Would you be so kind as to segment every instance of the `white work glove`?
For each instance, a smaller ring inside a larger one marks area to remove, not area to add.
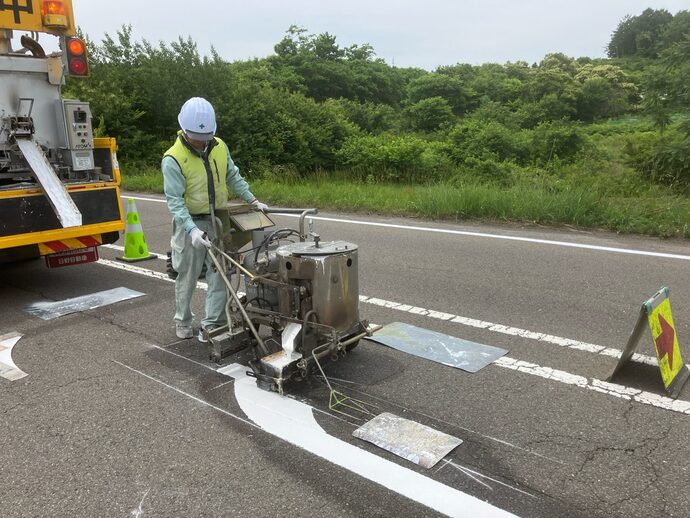
[[[259,201],[258,199],[254,199],[251,203],[254,207],[263,212],[267,209],[268,209],[268,205]]]
[[[190,232],[190,236],[192,244],[195,248],[199,248],[199,249],[204,247],[209,248],[211,247],[211,242],[206,238],[204,233],[199,228],[195,227]]]

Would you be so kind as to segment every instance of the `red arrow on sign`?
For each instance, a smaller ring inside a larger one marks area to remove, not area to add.
[[[674,346],[675,330],[663,317],[660,312],[658,315],[659,322],[661,326],[662,332],[655,340],[655,344],[658,352],[659,359],[662,359],[664,355],[668,356],[669,369],[673,370],[673,360]]]

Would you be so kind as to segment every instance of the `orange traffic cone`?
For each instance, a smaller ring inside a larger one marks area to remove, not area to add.
[[[149,253],[145,239],[143,230],[134,199],[129,198],[128,201],[126,215],[126,223],[124,239],[125,243],[124,254],[120,259],[127,262],[133,262],[156,258],[156,255]]]

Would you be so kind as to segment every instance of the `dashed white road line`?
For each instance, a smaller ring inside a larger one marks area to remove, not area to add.
[[[565,384],[579,387],[626,400],[633,401],[682,414],[690,415],[690,401],[675,399],[634,388],[573,374],[504,356],[493,363],[501,367]]]
[[[605,347],[600,345],[528,330],[515,327],[438,311],[382,299],[360,295],[360,302],[431,318],[481,329],[486,329],[493,332],[534,340],[572,349],[614,358],[620,358],[622,351],[618,349]],[[658,366],[658,359],[652,356],[636,353],[632,357],[633,361],[653,366]]]
[[[505,356],[495,362],[494,365],[504,368],[561,383],[598,392],[614,397],[629,400],[686,415],[690,415],[690,401],[675,400],[668,397],[617,384],[578,375]],[[360,295],[360,302],[372,304],[414,314],[486,329],[492,331],[532,339],[594,353],[617,357],[621,356],[621,351],[587,343],[482,321],[408,305]],[[165,274],[125,263],[101,259],[97,263],[168,282],[174,282]],[[656,359],[647,356],[637,355],[637,361],[656,365]],[[206,290],[207,284],[199,281],[196,288]]]
[[[360,302],[395,310],[455,323],[476,328],[485,329],[494,332],[538,341],[613,358],[620,358],[622,351],[614,348],[610,348],[595,344],[557,336],[472,318],[377,298],[360,295]],[[121,269],[131,271],[170,282],[175,282],[165,274],[122,263],[101,259],[101,263]],[[632,357],[633,361],[653,366],[658,366],[657,358],[647,355],[636,353]],[[207,290],[207,284],[201,281],[197,283],[197,288]],[[114,249],[121,250],[124,248],[113,245],[108,246]],[[153,254],[162,259],[168,259],[162,254]]]
[[[99,259],[96,263],[109,267],[126,271],[140,275],[172,283],[176,282],[165,273],[159,272],[133,265],[128,263],[103,259]],[[208,288],[207,283],[202,281],[197,281],[197,289],[207,290]]]
[[[509,241],[530,243],[605,252],[654,257],[669,259],[690,261],[690,255],[666,253],[643,250],[621,248],[562,241],[516,236],[511,236],[481,232],[464,231],[431,227],[394,224],[318,216],[309,216],[314,220],[356,225],[396,229],[410,231],[418,231],[428,233],[436,233],[503,240]],[[131,198],[136,200],[165,203],[165,199],[131,196],[122,194],[122,198]],[[296,218],[300,215],[282,214],[283,216]]]

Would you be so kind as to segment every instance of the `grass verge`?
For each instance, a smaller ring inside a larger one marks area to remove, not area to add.
[[[520,183],[508,187],[489,184],[470,184],[459,186],[443,183],[424,185],[367,184],[333,178],[327,175],[319,175],[311,178],[285,182],[262,179],[251,181],[252,192],[263,201],[276,206],[315,207],[320,209],[456,220],[470,219],[534,223],[550,225],[570,225],[583,228],[599,228],[625,233],[635,233],[662,236],[690,237],[690,199],[656,187],[650,187],[627,196],[612,196],[609,190],[602,192],[591,186],[565,186],[555,189],[544,186]],[[158,170],[150,169],[135,175],[123,175],[123,187],[127,190],[162,193],[162,176]]]

